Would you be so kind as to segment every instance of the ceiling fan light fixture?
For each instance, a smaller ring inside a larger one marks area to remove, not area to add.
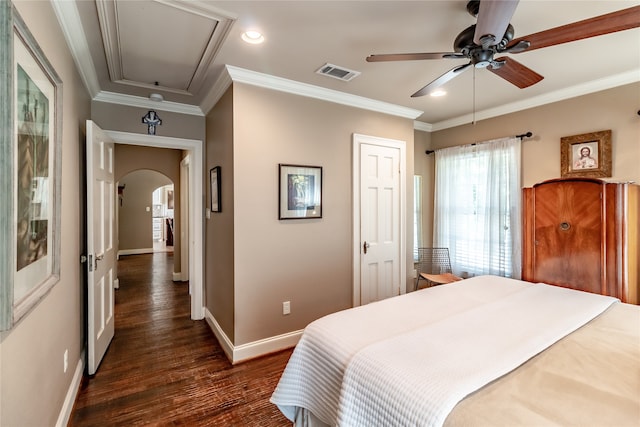
[[[264,42],[265,40],[264,36],[259,31],[253,30],[249,30],[242,33],[241,37],[244,42],[251,44],[260,44]]]
[[[162,102],[164,99],[162,95],[158,93],[152,93],[149,95],[149,99],[156,102]]]

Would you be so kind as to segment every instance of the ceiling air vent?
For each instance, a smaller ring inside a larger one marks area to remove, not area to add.
[[[347,69],[343,67],[339,67],[335,65],[327,63],[317,70],[316,73],[324,75],[338,79],[344,81],[349,81],[361,74],[360,72]]]

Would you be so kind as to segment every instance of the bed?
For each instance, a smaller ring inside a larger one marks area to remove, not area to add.
[[[579,425],[638,426],[640,422],[640,307],[622,303],[614,298],[552,286],[493,276],[481,276],[450,284],[426,289],[332,314],[312,322],[305,330],[270,400],[297,426],[370,426]]]

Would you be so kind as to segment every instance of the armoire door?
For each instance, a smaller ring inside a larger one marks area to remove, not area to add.
[[[536,185],[534,198],[533,253],[533,280],[594,292],[601,293],[606,272],[603,271],[604,248],[602,242],[605,223],[602,199],[604,185],[591,181],[568,181]]]

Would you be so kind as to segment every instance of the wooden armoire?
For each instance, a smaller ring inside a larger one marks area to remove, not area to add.
[[[640,254],[638,250],[639,228],[640,186],[628,183],[609,183],[598,179],[586,178],[570,178],[545,181],[523,190],[523,280],[550,284],[617,297],[623,302],[639,304],[640,280],[638,272]]]

